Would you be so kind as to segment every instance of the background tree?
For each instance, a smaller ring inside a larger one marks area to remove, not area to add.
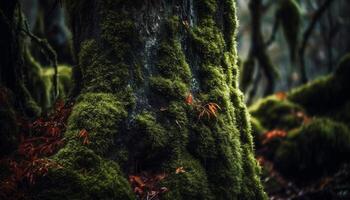
[[[18,128],[17,124],[18,116],[29,117],[35,117],[39,115],[41,111],[40,107],[37,104],[29,91],[27,82],[30,72],[26,65],[27,61],[26,56],[28,52],[28,44],[25,39],[25,34],[23,31],[23,27],[24,21],[21,14],[21,10],[17,1],[0,1],[0,37],[0,53],[1,57],[0,62],[0,129],[1,138],[0,140],[1,156],[10,152],[14,149],[18,132]]]
[[[349,2],[341,0],[337,1],[303,1],[291,0],[271,1],[267,0],[265,1],[253,1],[254,4],[261,4],[260,8],[261,12],[259,20],[262,38],[265,43],[263,47],[267,56],[280,75],[280,78],[275,80],[274,91],[286,91],[301,84],[314,79],[321,75],[328,74],[334,72],[336,64],[348,52],[346,49],[347,39],[343,36],[347,34],[349,20],[346,14],[342,14],[349,6]],[[238,1],[239,8],[239,17],[242,23],[238,37],[239,43],[239,52],[242,60],[246,59],[245,65],[242,67],[241,86],[242,90],[247,94],[248,103],[253,102],[265,94],[268,87],[268,79],[260,75],[261,71],[260,67],[253,68],[250,64],[251,46],[255,43],[252,36],[257,33],[255,30],[257,26],[253,26],[255,12],[251,12],[247,1]],[[258,62],[254,64],[258,67]]]

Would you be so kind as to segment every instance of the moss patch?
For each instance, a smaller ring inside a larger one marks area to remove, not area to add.
[[[336,169],[339,164],[349,160],[348,155],[350,152],[350,131],[345,125],[326,119],[319,118],[321,119],[314,119],[311,123],[291,132],[287,140],[282,143],[276,152],[275,161],[277,167],[285,174],[292,177],[297,175],[302,178],[312,178],[319,177]]]
[[[303,123],[303,119],[297,116],[297,112],[304,112],[303,108],[297,104],[291,102],[287,100],[280,100],[275,97],[276,96],[272,96],[259,101],[250,108],[250,113],[257,119],[258,119],[263,127],[269,130],[276,129],[280,129],[289,130],[298,127]]]

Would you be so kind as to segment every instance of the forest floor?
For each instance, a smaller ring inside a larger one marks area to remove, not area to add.
[[[339,200],[346,200],[350,199],[350,192],[349,188],[350,176],[350,165],[346,164],[341,167],[337,172],[332,175],[322,177],[316,180],[305,182],[295,179],[287,178],[280,174],[274,167],[274,163],[268,160],[262,156],[258,156],[257,158],[263,170],[262,181],[264,185],[266,191],[268,195],[271,200]]]

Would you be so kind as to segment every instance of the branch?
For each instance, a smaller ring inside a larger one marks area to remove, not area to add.
[[[321,18],[327,9],[334,1],[335,0],[326,0],[319,8],[316,12],[311,21],[311,22],[308,27],[305,31],[303,35],[302,45],[301,46],[299,50],[300,61],[301,67],[302,82],[305,83],[307,82],[307,79],[305,65],[304,53],[308,42],[314,30],[317,23]]]
[[[27,22],[25,20],[25,29],[22,28],[21,30],[25,33],[35,42],[36,42],[43,51],[43,52],[49,61],[50,61],[54,68],[53,84],[54,88],[54,98],[55,100],[58,96],[58,67],[57,54],[50,44],[48,42],[46,39],[42,39],[36,36],[32,33],[31,33]]]

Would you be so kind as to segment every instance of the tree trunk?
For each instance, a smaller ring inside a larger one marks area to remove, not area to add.
[[[66,2],[71,19],[75,50],[78,56],[79,63],[75,70],[76,94],[77,98],[65,132],[66,146],[52,157],[62,165],[62,169],[52,170],[48,175],[38,182],[32,192],[36,199],[136,199],[127,180],[128,175],[144,172],[151,173],[165,173],[169,175],[160,184],[170,190],[161,197],[166,199],[266,199],[258,176],[259,168],[253,154],[252,137],[250,133],[249,115],[243,102],[243,96],[237,87],[237,76],[235,34],[237,23],[235,11],[235,4],[233,0],[182,0],[174,1],[152,0],[72,0]],[[80,131],[86,129],[90,143],[84,144],[77,136]],[[217,112],[211,112],[212,106],[217,104],[221,109]],[[182,166],[185,172],[176,175],[175,170]]]

